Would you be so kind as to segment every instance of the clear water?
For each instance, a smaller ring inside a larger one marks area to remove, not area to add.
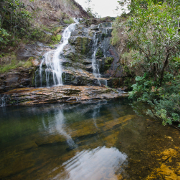
[[[149,175],[153,168],[157,166],[158,162],[157,158],[151,154],[154,152],[161,152],[166,149],[175,145],[179,146],[179,137],[180,133],[178,130],[162,126],[160,122],[156,121],[145,116],[138,116],[133,110],[126,100],[119,99],[119,100],[108,102],[99,102],[88,104],[65,105],[61,104],[48,105],[29,107],[6,107],[0,108],[0,179],[7,180],[33,180],[37,179],[41,180],[50,179],[90,180],[111,179],[143,179]],[[136,106],[136,110],[143,111],[144,107],[140,106]],[[174,140],[172,141],[164,137],[170,137]]]

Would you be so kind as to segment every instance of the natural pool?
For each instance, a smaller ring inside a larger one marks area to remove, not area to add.
[[[132,107],[127,100],[118,99],[113,101],[108,102],[104,101],[86,104],[78,104],[74,105],[66,104],[58,104],[29,107],[8,107],[0,108],[0,179],[7,180],[34,180],[36,179],[41,180],[60,179],[64,180],[68,179],[75,180],[129,179],[135,180],[142,179],[180,179],[180,152],[180,132],[176,129],[168,126],[164,126],[158,121],[146,116],[140,116],[135,113]],[[144,111],[145,107],[138,105],[136,109]]]

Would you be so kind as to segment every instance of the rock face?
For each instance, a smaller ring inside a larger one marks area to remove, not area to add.
[[[110,45],[110,41],[112,29],[110,22],[104,22],[97,25],[93,24],[88,27],[83,22],[76,25],[75,30],[71,32],[71,36],[68,41],[69,43],[63,48],[63,52],[60,56],[60,59],[63,71],[62,76],[62,80],[64,85],[93,85],[98,86],[102,84],[109,86],[113,85],[112,84],[110,76],[108,69],[111,68],[111,64],[115,61],[117,61],[118,57],[114,51],[112,46]],[[45,86],[49,86],[53,85],[53,80],[54,76],[53,74],[53,70],[50,69],[46,63],[48,60],[45,59],[40,69],[36,71],[36,76],[33,84],[37,87]]]
[[[0,93],[16,88],[18,88],[27,87],[32,85],[32,78],[34,75],[35,69],[37,68],[33,67],[29,67],[31,68],[19,68],[11,71],[11,72],[0,74]]]
[[[101,99],[109,99],[118,97],[123,95],[104,86],[114,87],[114,80],[110,76],[109,71],[112,67],[113,62],[117,61],[118,57],[110,44],[110,41],[112,29],[110,22],[104,22],[100,24],[93,24],[87,27],[87,23],[83,23],[76,24],[75,28],[72,32],[67,44],[63,47],[63,51],[59,56],[59,61],[61,62],[62,70],[62,81],[65,86],[53,87],[54,77],[53,70],[49,68],[46,63],[47,60],[41,62],[41,59],[37,59],[33,58],[31,62],[34,67],[26,68],[19,68],[0,75],[0,93],[7,92],[1,95],[1,100],[0,104],[13,105],[28,105],[45,103],[66,102],[83,102],[88,100]],[[52,50],[46,48],[49,48],[39,43],[40,53],[42,54],[45,48],[49,53],[51,50],[50,56],[52,56],[57,46]],[[31,55],[34,47],[29,47],[27,52],[19,51],[19,56],[29,58],[28,51]],[[24,88],[27,87],[50,87],[52,88]],[[33,51],[36,55],[37,48],[35,47],[36,51]],[[20,88],[22,89],[11,90],[15,88]],[[47,71],[49,73],[47,77]],[[47,79],[48,77],[48,85],[47,83]]]
[[[21,88],[12,90],[3,94],[3,98],[0,99],[5,101],[0,104],[4,103],[4,105],[29,105],[40,104],[65,102],[74,103],[80,103],[87,102],[91,100],[111,99],[121,97],[127,96],[127,94],[120,92],[110,88],[93,86],[71,86],[65,85],[67,86],[59,86],[48,88]]]
[[[117,81],[111,78],[112,74],[112,69],[114,69],[114,63],[119,60],[116,52],[112,46],[110,45],[110,41],[112,29],[110,22],[104,22],[99,24],[95,24],[87,25],[87,21],[81,20],[81,23],[77,24],[75,30],[71,32],[71,36],[69,39],[69,43],[64,47],[63,52],[60,58],[61,63],[63,71],[62,76],[62,80],[64,85],[75,85],[79,86],[86,85],[93,85],[98,86],[102,84],[112,87],[116,87]],[[47,67],[45,63],[43,64],[41,69],[42,73],[40,78],[40,71],[39,66],[41,62],[40,56],[41,58],[47,52],[52,51],[56,49],[58,45],[51,47],[38,42],[34,43],[36,44],[30,45],[25,45],[25,47],[20,47],[17,54],[18,61],[23,60],[27,60],[33,57],[31,61],[33,66],[29,68],[25,68],[21,67],[10,71],[11,72],[0,74],[0,93],[6,92],[15,88],[28,87],[44,87],[53,85],[53,72],[48,75],[49,81],[47,86]],[[100,76],[94,75],[98,73],[97,72],[97,68]]]

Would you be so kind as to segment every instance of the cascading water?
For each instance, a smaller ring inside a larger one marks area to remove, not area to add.
[[[100,74],[98,61],[96,59],[96,55],[98,48],[98,38],[96,37],[96,33],[95,33],[93,38],[94,50],[93,54],[92,55],[92,62],[93,74],[95,77],[96,78],[97,78],[99,86],[100,85],[101,85],[99,78],[101,78],[101,74]]]
[[[42,60],[39,68],[36,72],[35,85],[37,87],[42,87],[44,86],[49,87],[54,85],[73,84],[84,85],[88,84],[95,85],[107,85],[107,75],[106,78],[103,74],[105,71],[105,63],[106,63],[105,59],[112,56],[109,51],[112,27],[110,23],[102,23],[98,25],[99,26],[94,25],[88,28],[87,28],[82,24],[75,26],[79,23],[76,20],[76,22],[68,26],[65,30],[62,36],[62,40],[60,45],[58,46],[56,50],[52,50],[44,54],[43,60]],[[88,49],[87,56],[84,53],[84,49],[82,48]],[[90,61],[91,60],[91,67],[88,63],[86,64],[85,60]],[[87,79],[88,76],[88,83],[83,79]],[[99,51],[100,53],[103,56],[99,56]],[[86,44],[86,39],[89,41]],[[88,73],[91,72],[93,76]],[[71,38],[71,32],[73,33]],[[62,77],[66,77],[63,79],[62,81]],[[90,70],[92,66],[92,71]],[[89,59],[90,55],[91,59]],[[66,66],[63,68],[61,67]]]
[[[99,25],[98,28],[99,29],[101,33],[97,32],[94,33],[93,40],[93,48],[92,61],[93,75],[94,75],[96,79],[97,77],[98,83],[99,85],[104,84],[106,87],[107,85],[107,80],[102,78],[100,72],[99,62],[96,58],[96,55],[99,48],[101,48],[103,51],[103,55],[105,59],[107,56],[107,49],[110,47],[106,47],[109,45],[109,34],[111,33],[112,25],[111,23],[109,27],[106,27],[106,25],[103,25],[103,23]],[[103,38],[103,36],[108,36],[107,38]],[[100,41],[100,45],[99,43]]]
[[[75,30],[75,28],[78,23],[79,22],[75,19],[73,20],[76,22],[70,25],[65,29],[63,34],[62,35],[62,43],[58,46],[56,50],[50,51],[45,54],[42,61],[40,65],[39,72],[40,79],[40,83],[41,87],[43,85],[42,81],[43,81],[42,77],[43,69],[43,64],[47,65],[46,66],[45,72],[46,74],[46,86],[49,87],[52,83],[51,81],[50,83],[50,76],[52,75],[53,77],[53,85],[63,85],[62,78],[62,72],[63,72],[61,64],[61,55],[65,46],[68,44],[68,41],[71,35],[71,32]]]
[[[8,98],[8,96],[4,94],[5,95],[0,96],[0,107],[5,107],[6,106],[6,102]]]

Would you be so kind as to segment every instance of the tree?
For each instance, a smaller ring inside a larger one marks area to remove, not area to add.
[[[140,64],[144,71],[152,76],[159,86],[161,86],[163,81],[165,69],[170,65],[177,56],[180,50],[180,34],[178,31],[178,26],[180,10],[179,6],[175,6],[175,4],[171,4],[171,6],[166,3],[161,4],[156,4],[151,0],[147,2],[147,8],[140,7],[136,7],[136,8],[133,14],[128,20],[126,24],[124,24],[128,38],[128,44],[130,45],[131,49],[134,53],[129,53],[128,55],[132,56],[133,61],[133,65]]]
[[[179,18],[180,10],[180,4],[179,0],[166,0],[166,2],[155,0],[132,0],[130,7],[131,12],[125,21],[119,21],[116,19],[117,24],[115,27],[116,31],[121,30],[120,40],[125,37],[126,48],[121,56],[121,61],[138,75],[139,72],[140,76],[135,77],[136,83],[132,85],[133,90],[129,93],[131,97],[139,101],[147,103],[151,105],[151,109],[147,113],[162,119],[164,125],[168,123],[171,124],[174,122],[178,123],[180,128],[180,78],[179,74],[180,66],[180,31],[179,27],[180,17]],[[114,41],[115,37],[114,37],[113,42],[118,43]]]
[[[29,31],[30,25],[30,17],[31,17],[29,13],[25,8],[24,4],[18,0],[1,0],[0,5],[0,41],[2,45],[5,45],[11,40],[9,39],[13,39],[17,36],[21,37],[27,34],[28,29]],[[2,46],[1,47],[2,49]]]

